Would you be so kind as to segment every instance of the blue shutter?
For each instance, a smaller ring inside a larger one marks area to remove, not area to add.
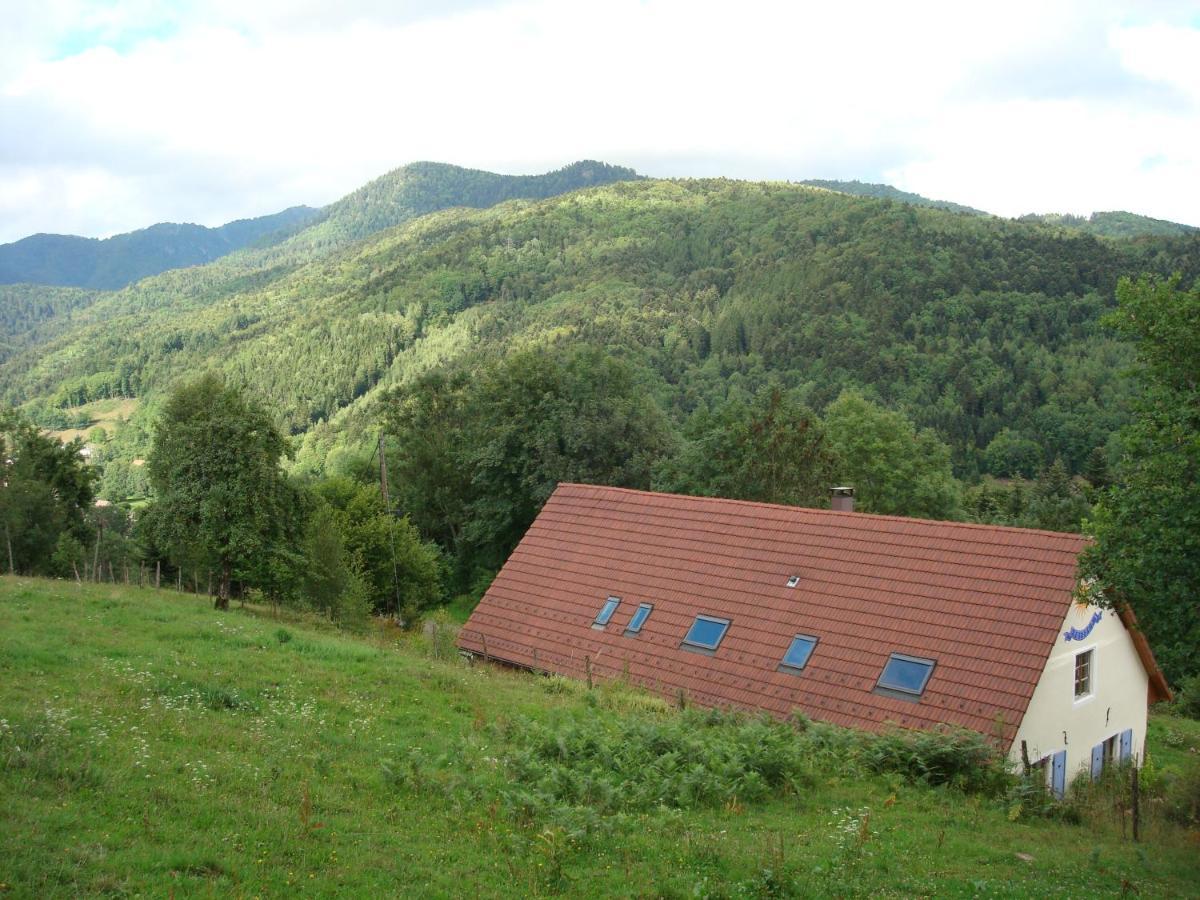
[[[1090,772],[1092,780],[1095,781],[1099,779],[1103,769],[1104,751],[1104,742],[1093,747],[1091,754],[1091,765]]]
[[[1126,762],[1130,761],[1132,757],[1133,735],[1132,729],[1127,729],[1121,733],[1119,741],[1120,753],[1119,757],[1121,762]]]
[[[1065,792],[1066,750],[1062,750],[1054,754],[1052,758],[1052,768],[1051,783],[1052,791],[1056,797],[1060,799],[1064,796]]]

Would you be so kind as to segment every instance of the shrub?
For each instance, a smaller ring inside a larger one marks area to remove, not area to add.
[[[1173,821],[1186,826],[1200,826],[1200,768],[1193,768],[1170,783],[1167,788],[1166,805],[1168,817]]]
[[[1200,720],[1200,672],[1184,679],[1181,683],[1172,706],[1175,713],[1193,719]]]
[[[1004,759],[987,739],[975,732],[959,729],[944,729],[930,732],[894,732],[877,736],[868,742],[863,754],[865,762],[873,772],[898,774],[909,780],[934,785],[951,785],[969,792],[996,795],[1009,786],[1010,782]]]
[[[420,635],[415,641],[424,654],[435,659],[452,659],[458,656],[457,642],[460,626],[453,620],[445,609],[440,609],[431,615],[425,618]]]

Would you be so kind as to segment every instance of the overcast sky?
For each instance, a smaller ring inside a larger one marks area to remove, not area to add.
[[[992,2],[786,3],[604,0],[592,3],[347,0],[180,0],[4,0],[0,44],[0,243],[41,231],[104,236],[167,220],[214,225],[299,204],[323,205],[394,167],[423,158],[515,174],[542,172],[584,157],[628,165],[653,176],[723,176],[754,179],[840,178],[876,181],[1005,215],[1123,209],[1200,226],[1200,5],[1194,2]]]

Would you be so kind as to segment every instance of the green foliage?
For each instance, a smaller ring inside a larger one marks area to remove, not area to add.
[[[778,793],[804,795],[817,777],[892,774],[913,783],[953,786],[971,792],[994,794],[1008,786],[1004,765],[990,745],[978,734],[944,733],[866,735],[812,724],[799,734],[794,727],[769,719],[692,710],[655,719],[592,714],[546,723],[517,720],[504,727],[503,738],[513,749],[501,760],[508,789],[501,794],[510,813],[520,821],[551,814],[559,806],[606,816],[658,808],[688,809],[760,804]]]
[[[825,415],[829,446],[836,462],[837,482],[855,486],[860,511],[941,519],[959,518],[961,487],[952,474],[949,449],[929,430],[918,432],[903,414],[881,408],[855,392],[845,392],[830,406]]]
[[[92,505],[95,472],[85,465],[79,454],[83,444],[77,440],[65,444],[43,433],[22,416],[12,411],[0,411],[0,464],[3,468],[0,491],[0,565],[6,571],[50,574],[60,565],[52,560],[59,549],[68,555],[75,544],[87,541],[91,533],[85,516]]]
[[[1018,221],[1041,224],[1076,230],[1103,237],[1119,239],[1143,238],[1154,236],[1184,236],[1198,231],[1192,226],[1153,218],[1123,211],[1094,212],[1088,217],[1066,214],[1030,214],[1019,217]]]
[[[1079,531],[1082,523],[1091,511],[1091,507],[1084,493],[1071,477],[1060,458],[1040,472],[1037,480],[1030,491],[1026,507],[1019,523],[1025,526],[1049,530],[1075,532]]]
[[[917,194],[900,190],[888,184],[867,183],[856,180],[849,181],[810,179],[800,183],[856,196],[875,198],[977,216],[988,216],[984,211],[948,201],[932,200]]]
[[[592,348],[551,348],[517,353],[467,376],[435,374],[390,397],[385,419],[398,448],[389,457],[398,501],[426,533],[455,556],[460,586],[465,587],[480,570],[495,571],[515,546],[557,484],[566,481],[649,488],[651,464],[669,444],[671,433],[659,409],[647,398],[629,366]]]
[[[988,472],[1000,477],[1032,477],[1043,467],[1043,449],[1035,440],[1010,428],[1003,428],[989,443],[984,454],[984,463]]]
[[[50,559],[50,572],[59,577],[79,577],[79,573],[86,571],[86,552],[84,546],[78,539],[67,531],[60,533],[53,553]]]
[[[834,460],[819,419],[794,396],[773,387],[763,390],[748,404],[736,399],[728,400],[711,412],[703,407],[691,416],[685,428],[683,444],[678,454],[662,459],[655,473],[655,488],[673,492],[807,506],[824,506],[834,477]]]
[[[1121,432],[1124,455],[1116,468],[1114,485],[1101,495],[1090,528],[1097,541],[1084,558],[1085,571],[1106,587],[1106,602],[1131,605],[1168,679],[1174,683],[1200,670],[1195,650],[1200,644],[1200,521],[1200,332],[1200,283],[1184,291],[1178,278],[1163,280],[1148,277],[1120,283],[1118,308],[1108,320],[1117,330],[1136,339],[1142,391],[1135,420]]]
[[[318,504],[309,522],[306,550],[308,576],[304,590],[311,603],[335,619],[351,617],[361,624],[365,614],[362,610],[397,615],[414,626],[423,614],[444,600],[444,564],[437,546],[424,541],[407,518],[397,519],[385,509],[377,488],[336,477],[315,485]]]
[[[154,436],[154,446],[147,462],[148,475],[156,493],[152,518],[155,540],[170,551],[177,562],[187,559],[219,573],[218,607],[227,608],[234,576],[251,585],[268,581],[272,572],[264,568],[286,530],[289,517],[296,506],[296,498],[283,476],[279,461],[290,449],[264,409],[214,375],[204,375],[175,389],[165,403]]]
[[[695,896],[1102,896],[1136,888],[1140,896],[1189,896],[1198,880],[1194,833],[1169,821],[1162,802],[1195,762],[1200,730],[1189,720],[1152,714],[1148,742],[1163,785],[1143,807],[1143,842],[1130,843],[1111,804],[1080,825],[1012,813],[1009,799],[928,784],[918,775],[872,772],[855,748],[872,737],[811,724],[803,731],[742,717],[639,706],[629,686],[549,692],[551,679],[429,656],[417,635],[393,642],[349,637],[316,617],[251,604],[215,618],[202,598],[119,585],[86,585],[0,576],[0,787],[7,822],[0,832],[5,882],[16,896],[319,895],[384,896],[402,891],[431,896]],[[655,784],[683,783],[690,770],[654,765],[656,740],[664,754],[691,754],[724,791],[740,775],[736,804],[710,798],[676,809],[650,802],[633,812],[619,810],[624,788],[610,776],[610,758],[580,741],[595,733],[641,797]],[[792,761],[801,769],[796,791],[785,783],[757,799],[752,774],[767,779]],[[545,735],[527,780],[511,781],[508,769],[531,751],[525,735]],[[639,771],[620,758],[634,749],[651,763]],[[568,799],[594,795],[614,813]],[[561,737],[570,754],[560,758],[550,740]],[[505,813],[529,809],[528,825]]]
[[[1004,427],[1038,441],[1043,462],[1061,456],[1072,473],[1127,420],[1130,391],[1117,374],[1130,358],[1128,344],[1104,335],[1097,325],[1120,274],[1143,271],[1200,273],[1200,253],[1194,240],[1168,237],[1117,243],[1072,233],[784,185],[714,181],[617,183],[535,203],[517,202],[486,209],[436,212],[351,243],[361,231],[422,210],[388,181],[275,248],[235,253],[210,265],[165,273],[90,304],[82,314],[0,364],[0,390],[11,402],[66,406],[84,397],[137,395],[147,401],[135,418],[152,418],[154,405],[178,379],[215,367],[276,410],[286,431],[305,434],[295,465],[312,474],[361,450],[384,392],[410,385],[434,368],[492,360],[553,340],[586,343],[636,363],[646,392],[680,425],[698,408],[752,395],[774,381],[819,413],[846,388],[859,389],[949,445],[958,476],[969,479],[985,467],[985,449]],[[130,461],[148,450],[148,428],[139,439],[116,437],[108,459]],[[435,194],[461,203],[454,170],[434,170]],[[426,175],[401,173],[397,180],[421,185]]]
[[[1179,714],[1200,721],[1200,673],[1196,673],[1181,679],[1172,708]]]

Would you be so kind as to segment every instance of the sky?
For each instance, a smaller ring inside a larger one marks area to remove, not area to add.
[[[1004,215],[1120,209],[1200,226],[1200,5],[1193,2],[1012,0],[993,2],[706,3],[701,0],[604,0],[597,2],[382,0],[4,0],[0,47],[0,243],[41,231],[103,237],[167,220],[213,225],[301,204],[324,205],[405,162],[432,160],[514,174],[545,172],[585,157],[633,167],[650,176],[795,180],[825,178],[877,181]]]

